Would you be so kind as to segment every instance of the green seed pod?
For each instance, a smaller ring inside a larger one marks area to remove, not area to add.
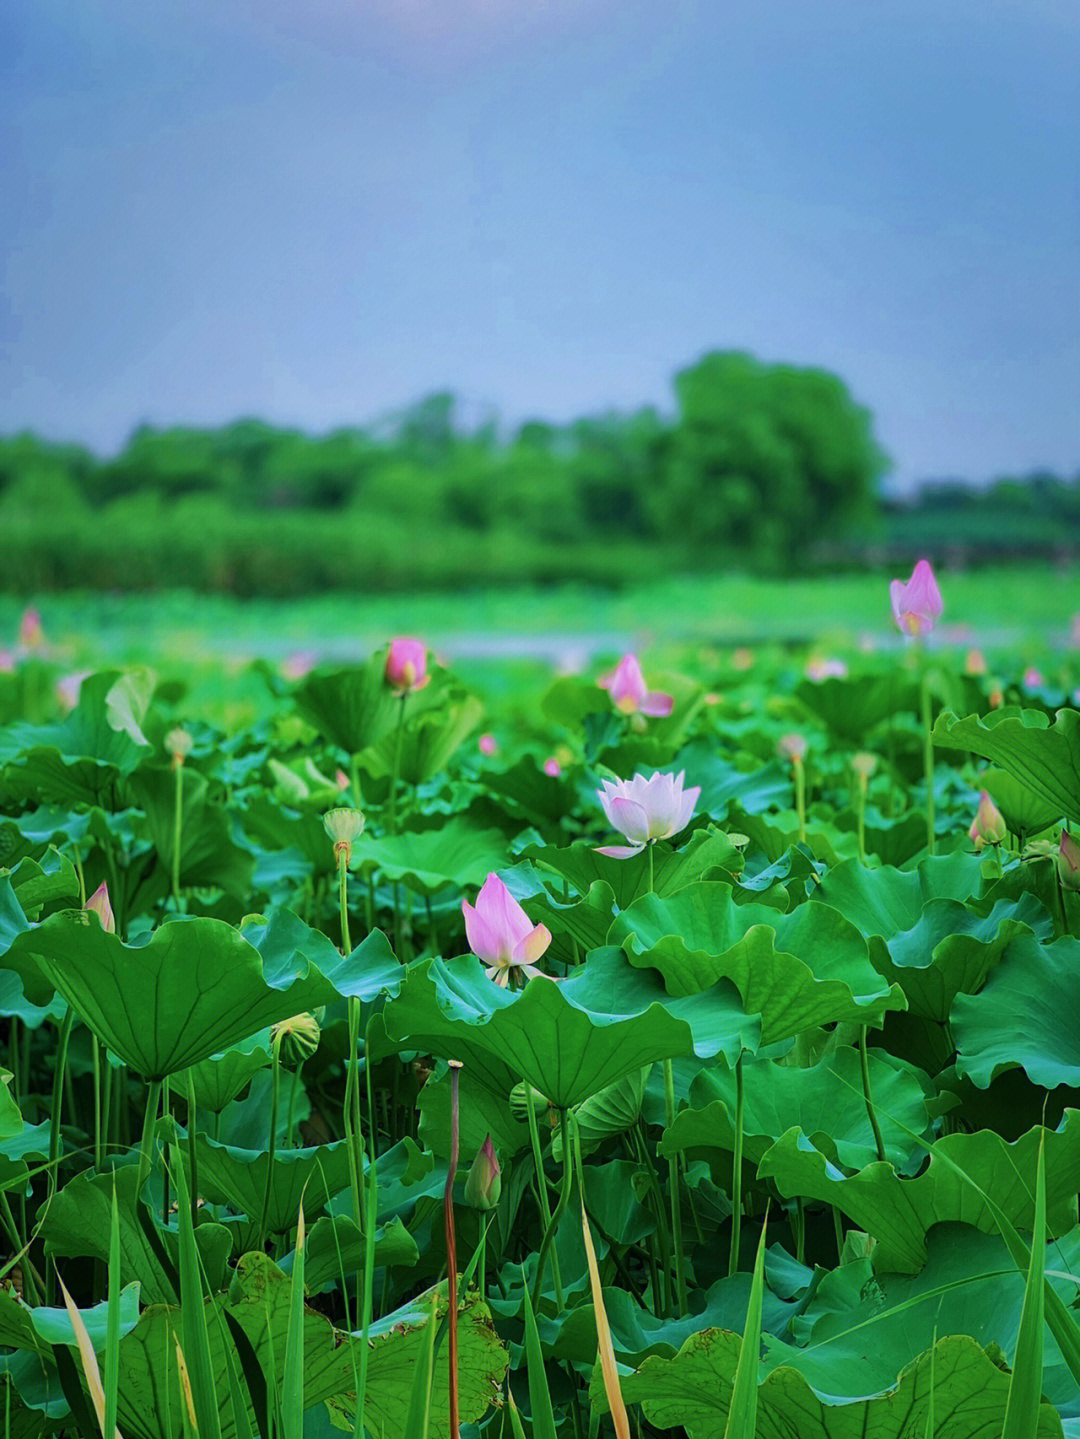
[[[530,1103],[535,1114],[540,1115],[544,1114],[549,1106],[549,1101],[536,1089],[519,1082],[510,1092],[509,1101],[511,1110],[518,1122],[524,1123],[528,1122],[528,1112]]]
[[[272,1026],[270,1036],[272,1044],[277,1044],[280,1062],[286,1066],[301,1065],[315,1053],[320,1039],[320,1026],[313,1013],[301,1013]]]

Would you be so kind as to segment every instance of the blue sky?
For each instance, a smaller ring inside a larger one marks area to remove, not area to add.
[[[671,375],[710,348],[744,348],[764,358],[834,368],[872,412],[901,487],[923,476],[1080,469],[1080,126],[1077,121],[1080,9],[1074,0],[788,0],[747,6],[716,0],[102,0],[11,0],[0,18],[0,431],[33,428],[112,451],[139,421],[217,423],[248,413],[316,429],[370,420],[435,388],[454,388],[474,413],[492,407],[509,422],[671,402]]]

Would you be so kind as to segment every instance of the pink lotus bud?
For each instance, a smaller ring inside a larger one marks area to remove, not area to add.
[[[1063,829],[1056,859],[1058,875],[1062,888],[1072,891],[1080,891],[1080,846],[1067,831]]]
[[[98,917],[102,927],[106,933],[115,933],[116,928],[114,915],[111,905],[106,883],[103,882],[85,904],[85,910],[94,912]]]
[[[777,750],[780,755],[789,760],[794,764],[801,763],[807,751],[807,742],[804,736],[798,733],[788,733],[781,737],[777,745]]]
[[[998,846],[1005,840],[1007,833],[1005,820],[993,802],[989,794],[985,790],[980,792],[980,799],[976,815],[968,833],[978,852],[987,845]]]
[[[700,785],[684,791],[684,771],[675,776],[670,773],[655,773],[649,778],[637,773],[631,781],[603,781],[603,788],[596,793],[611,825],[631,841],[630,847],[612,846],[599,848],[597,852],[613,858],[627,858],[642,851],[646,844],[678,834],[690,823],[700,791]]]
[[[534,965],[551,943],[551,932],[542,924],[534,925],[499,877],[491,872],[478,894],[475,907],[463,900],[462,908],[468,942],[473,953],[487,965],[486,975],[501,987],[507,987],[511,975],[534,977],[543,975]]]
[[[391,688],[402,694],[421,689],[429,683],[431,677],[427,672],[428,657],[426,648],[418,639],[398,638],[391,642],[386,660],[385,677]]]
[[[498,753],[498,744],[494,736],[488,732],[480,736],[478,740],[478,746],[482,754],[489,757]]]
[[[335,783],[338,789],[343,791],[349,787],[350,779],[343,769],[338,767],[335,772]]]
[[[977,676],[986,674],[988,670],[987,662],[981,649],[973,648],[966,653],[964,671],[968,676]]]
[[[559,761],[556,757],[552,756],[545,760],[542,767],[544,774],[549,777],[557,779],[562,776],[562,767]]]
[[[990,694],[988,698],[988,703],[993,710],[1002,706],[1003,700],[1003,693],[1000,688],[995,688]]]
[[[287,657],[281,665],[282,677],[293,682],[304,678],[315,666],[317,659],[315,652],[310,650],[295,652]]]
[[[890,590],[893,614],[902,633],[912,637],[930,632],[943,611],[943,605],[939,589],[929,562],[925,560],[919,560],[907,584],[899,580],[892,580]]]
[[[715,692],[709,692],[704,695],[703,703],[707,706],[711,707],[719,705],[723,703],[723,698],[722,694]]]
[[[21,618],[19,628],[19,642],[22,647],[30,650],[40,648],[44,643],[45,638],[39,610],[35,607],[28,607],[24,612]]]
[[[491,1210],[497,1206],[501,1191],[501,1170],[489,1133],[474,1160],[466,1179],[464,1190],[464,1201],[474,1208],[483,1211]]]
[[[627,654],[621,659],[614,672],[598,681],[600,687],[609,689],[613,703],[620,712],[627,715],[638,714],[663,717],[671,714],[674,702],[671,695],[661,692],[651,692],[647,690],[639,662],[634,654]]]
[[[1032,689],[1041,687],[1044,682],[1043,676],[1037,667],[1031,666],[1026,669],[1023,676],[1023,685],[1027,688]]]

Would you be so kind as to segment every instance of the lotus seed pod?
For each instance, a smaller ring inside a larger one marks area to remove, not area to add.
[[[165,735],[165,749],[172,757],[174,768],[182,765],[191,752],[194,744],[193,738],[187,730],[181,727],[175,727]]]
[[[878,764],[878,757],[870,752],[858,752],[851,758],[851,768],[861,780],[868,781],[876,771]]]
[[[323,817],[323,822],[326,833],[333,842],[335,857],[343,853],[348,864],[351,854],[352,843],[361,835],[366,819],[360,810],[346,807],[329,810]]]
[[[279,1054],[280,1062],[286,1065],[301,1065],[315,1053],[320,1040],[320,1025],[313,1013],[301,1013],[282,1021],[270,1028],[271,1044],[280,1043]]]
[[[549,1106],[549,1101],[537,1089],[522,1082],[514,1086],[510,1093],[509,1102],[511,1110],[518,1122],[527,1123],[530,1104],[536,1116],[543,1114]]]

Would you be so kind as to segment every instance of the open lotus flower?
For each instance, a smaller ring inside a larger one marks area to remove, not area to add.
[[[596,793],[611,824],[631,841],[630,846],[599,847],[598,852],[612,858],[627,858],[640,852],[649,843],[670,837],[682,831],[690,821],[701,790],[699,786],[683,791],[684,771],[677,774],[657,773],[648,778],[639,773],[630,781],[603,781],[603,789]]]
[[[620,661],[615,670],[598,681],[600,687],[608,689],[615,707],[622,713],[629,715],[639,713],[646,716],[663,717],[671,714],[675,702],[670,694],[648,691],[638,659],[632,654],[627,654]]]
[[[929,561],[919,560],[907,584],[899,580],[893,580],[889,586],[893,613],[900,630],[907,636],[917,636],[930,632],[943,611],[943,601]]]
[[[1005,820],[988,793],[984,789],[980,794],[980,799],[976,815],[968,833],[977,851],[981,851],[986,845],[1001,845],[1008,834]]]
[[[426,648],[420,640],[407,638],[397,638],[390,643],[385,670],[386,681],[396,692],[405,693],[425,687],[431,678],[427,671],[428,657]]]
[[[477,897],[475,907],[463,900],[462,907],[468,941],[472,952],[487,965],[486,976],[502,987],[507,987],[512,973],[527,977],[546,977],[534,965],[551,943],[551,932],[542,924],[534,925],[497,875],[489,873]]]

